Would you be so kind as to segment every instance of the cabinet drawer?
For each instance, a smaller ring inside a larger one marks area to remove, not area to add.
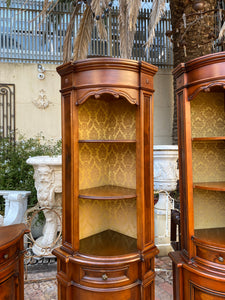
[[[123,266],[115,268],[95,268],[83,266],[80,268],[80,272],[81,284],[85,284],[104,285],[116,285],[120,286],[128,284],[136,280],[131,280],[133,279],[137,279],[137,275],[133,276],[133,272],[131,277],[130,274],[130,269],[129,271],[130,266],[126,265],[128,266]]]
[[[98,292],[98,290],[90,288],[86,289],[77,287],[76,286],[72,286],[71,292],[72,296],[71,300],[78,300],[76,299],[85,300],[136,300],[141,300],[140,285],[135,286],[128,289],[124,289],[123,287],[117,289],[119,290],[116,291],[110,290],[110,292],[106,290],[105,288],[103,292],[101,288]],[[149,295],[151,294],[148,295],[153,299],[154,298]]]
[[[15,246],[12,246],[1,251],[0,254],[0,264],[6,263],[7,261],[17,253],[17,249],[18,249],[17,245],[13,245]]]
[[[152,76],[145,74],[141,74],[141,86],[144,88],[152,89],[153,87],[153,80]]]
[[[218,264],[225,265],[225,252],[223,251],[213,250],[208,248],[197,246],[196,247],[196,254],[198,257]]]

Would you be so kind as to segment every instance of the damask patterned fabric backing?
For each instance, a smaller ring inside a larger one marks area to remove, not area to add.
[[[79,143],[79,189],[83,189],[107,185],[113,185],[126,187],[136,189],[136,147],[135,143]],[[80,105],[79,112],[79,140],[136,140],[136,106],[123,99],[117,99],[110,95],[96,99],[92,98],[87,100],[84,104]],[[136,199],[116,200],[96,200],[80,199],[80,239],[102,231],[110,229],[136,238]]]
[[[192,146],[193,170],[193,182],[197,182],[224,181],[225,177],[225,163],[224,159],[225,155],[225,145],[224,141],[220,141],[198,142],[194,141]]]
[[[194,213],[195,211],[194,220],[194,229],[213,228],[225,227],[225,201],[224,192],[206,191],[207,190],[194,189]]]
[[[192,137],[203,137],[224,136],[225,134],[224,101],[224,93],[212,93],[200,92],[196,98],[191,101],[191,119]]]
[[[209,93],[201,92],[195,99],[191,101],[191,113],[192,133],[192,137],[214,137],[225,136],[225,121],[224,98],[224,93]],[[225,181],[225,163],[224,159],[225,155],[225,141],[193,141],[192,146],[193,170],[193,182],[211,182]],[[194,210],[195,214],[194,218],[195,224],[195,229],[225,227],[225,192],[205,191],[207,190],[194,189]]]
[[[107,139],[136,139],[136,106],[130,103],[124,99],[117,99],[110,95],[105,96],[103,95],[100,99],[90,98],[83,104],[79,108],[79,140],[88,139],[96,140]]]
[[[98,200],[80,199],[79,211],[80,213],[80,238],[84,238],[86,237],[105,230],[110,229],[124,234],[135,238],[137,237],[136,220],[136,199],[110,200]]]

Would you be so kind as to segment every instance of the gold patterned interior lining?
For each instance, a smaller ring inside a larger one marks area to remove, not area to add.
[[[106,185],[114,185],[137,189],[136,188],[136,144],[128,144],[124,143],[118,144],[93,143],[93,144],[84,143],[79,145],[79,189],[83,189],[101,186]]]
[[[224,99],[224,93],[209,93],[201,92],[195,99],[191,101],[191,115],[192,137],[216,137],[225,136],[225,122]],[[193,178],[193,182],[208,182],[225,181],[225,141],[192,141],[192,156]],[[198,189],[194,189],[193,193],[194,203],[194,223],[195,229],[225,227],[225,192],[210,191]]]
[[[195,99],[191,101],[191,119],[192,137],[204,137],[225,136],[225,121],[224,98],[224,92],[218,93],[211,93],[201,92]]]
[[[107,140],[126,139],[136,139],[136,106],[130,103],[126,100],[122,98],[117,99],[111,95],[102,95],[100,99],[96,99],[92,97],[79,107],[79,140],[87,140],[85,139],[93,140],[99,140],[103,139]]]
[[[79,189],[83,189],[107,185],[116,185],[136,189],[136,143],[79,143]],[[136,140],[136,106],[131,104],[126,100],[121,98],[117,99],[110,95],[106,95],[98,99],[91,98],[79,107],[79,140]],[[102,200],[80,199],[79,206],[80,238],[84,238],[107,229],[111,229],[116,231],[133,237],[137,237],[136,212],[136,199],[110,200]]]
[[[211,141],[205,142],[207,141],[200,142],[194,141],[192,144],[192,151],[193,173],[193,182],[208,182],[225,181],[225,141]]]
[[[197,229],[210,228],[214,228],[225,227],[225,192],[219,192],[203,190],[198,189],[194,189],[194,228]]]
[[[80,199],[79,205],[80,239],[84,238],[102,231],[109,229],[122,233],[135,238],[137,237],[136,220],[136,199],[110,200],[100,200],[84,199]]]

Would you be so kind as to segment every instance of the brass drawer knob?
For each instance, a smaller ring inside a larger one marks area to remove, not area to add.
[[[219,262],[223,262],[224,260],[224,258],[220,256],[218,258]]]
[[[107,280],[108,278],[109,277],[105,274],[103,274],[102,277],[103,280]]]
[[[3,257],[4,259],[8,259],[9,255],[7,254],[6,253]]]

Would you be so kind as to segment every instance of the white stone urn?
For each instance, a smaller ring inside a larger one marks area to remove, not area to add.
[[[158,201],[155,205],[154,210],[155,242],[160,252],[159,255],[163,256],[169,254],[167,253],[173,249],[170,245],[170,232],[171,214],[171,210],[174,205],[173,200],[169,196],[169,192],[176,190],[177,186],[177,181],[179,177],[178,162],[177,164],[178,156],[178,145],[155,145],[153,154],[154,162],[154,191],[160,194],[159,195]]]
[[[39,209],[43,211],[45,218],[45,224],[43,230],[43,235],[37,239],[36,239],[32,248],[35,255],[42,256],[52,256],[51,252],[56,246],[57,236],[60,230],[61,222],[61,213],[62,205],[61,201],[62,197],[62,159],[61,155],[57,156],[42,156],[32,157],[27,160],[27,163],[33,166],[34,170],[35,187],[37,191],[37,196],[38,202],[35,208],[30,209],[28,213]]]

